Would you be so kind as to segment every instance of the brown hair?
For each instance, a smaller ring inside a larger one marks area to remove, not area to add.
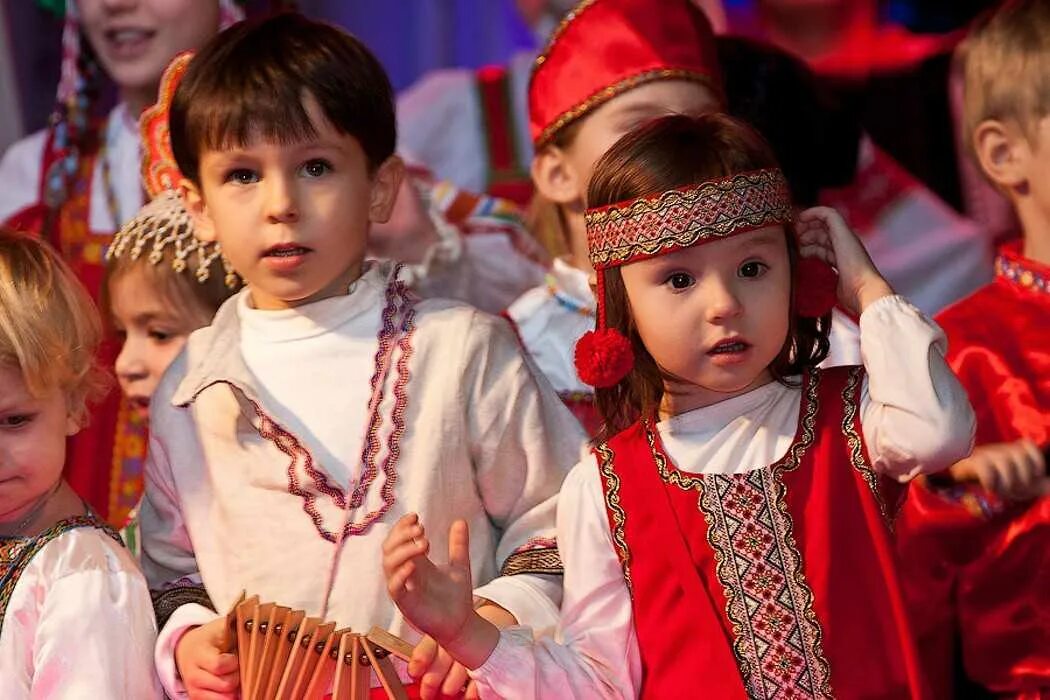
[[[742,122],[723,114],[708,114],[697,117],[676,115],[659,118],[622,137],[598,162],[588,190],[588,207],[598,207],[739,173],[778,166],[769,147],[759,134]],[[607,326],[619,330],[632,344],[636,360],[633,371],[614,387],[596,390],[596,403],[605,423],[601,436],[602,440],[624,429],[640,417],[654,415],[669,383],[682,383],[681,379],[664,372],[646,349],[637,331],[619,268],[604,270],[604,302]],[[830,316],[817,319],[802,317],[795,313],[793,300],[788,335],[781,350],[769,367],[774,378],[787,385],[787,378],[815,366],[825,358],[829,349]],[[791,270],[795,270],[798,257],[797,244],[792,226],[785,226],[785,238]]]
[[[67,265],[49,245],[36,238],[0,227],[0,363],[18,368],[29,391],[36,396],[58,387],[66,396],[69,410],[80,423],[86,422],[87,402],[102,396],[108,387],[108,378],[97,363],[97,351],[102,335],[101,324],[97,310],[89,295]]]
[[[393,154],[397,140],[392,86],[381,64],[362,42],[339,28],[292,13],[283,13],[262,21],[239,23],[213,37],[193,59],[174,96],[169,118],[172,148],[178,165],[184,176],[199,185],[199,158],[202,151],[242,146],[257,136],[279,143],[294,143],[317,135],[302,102],[306,94],[313,97],[332,126],[339,132],[356,138],[365,153],[371,173]]]
[[[1031,141],[1035,135],[1034,123],[1050,113],[1050,3],[1045,0],[1010,0],[976,19],[956,56],[965,76],[964,99],[964,135],[969,151],[974,155],[972,139],[977,127],[985,120],[1015,121]]]

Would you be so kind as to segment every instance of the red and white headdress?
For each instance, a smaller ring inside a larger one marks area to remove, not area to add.
[[[172,268],[177,274],[191,268],[197,280],[202,283],[211,277],[213,264],[217,261],[222,265],[226,286],[233,290],[240,284],[237,276],[223,257],[218,243],[206,243],[196,238],[192,218],[184,205],[179,189],[182,175],[175,161],[171,145],[168,116],[175,92],[193,57],[192,52],[184,52],[175,57],[165,70],[160,83],[158,102],[144,111],[139,122],[143,147],[142,178],[149,202],[115,234],[106,254],[106,260],[127,256],[134,261],[149,247],[148,262],[155,265],[162,261],[165,249],[172,249]]]
[[[557,131],[619,94],[643,83],[663,79],[682,79],[702,82],[720,92],[721,82],[711,27],[705,15],[687,0],[584,0],[576,5],[553,31],[546,47],[534,64],[529,89],[530,132],[536,149],[546,145]]]
[[[585,216],[590,260],[597,273],[597,328],[583,336],[576,345],[575,364],[581,380],[598,388],[615,386],[633,369],[634,359],[630,342],[616,330],[607,327],[605,317],[604,271],[608,269],[777,224],[786,225],[792,221],[792,208],[788,186],[783,174],[777,167],[737,174],[588,210]],[[822,300],[818,309],[812,305],[796,310],[803,315],[818,317],[830,312],[830,307]],[[826,273],[806,269],[805,274],[813,276]],[[823,262],[815,264],[830,270]]]

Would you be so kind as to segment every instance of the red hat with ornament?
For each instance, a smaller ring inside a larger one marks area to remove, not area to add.
[[[704,13],[687,0],[582,0],[570,11],[552,33],[547,45],[534,65],[529,88],[530,133],[537,150],[547,144],[556,132],[622,92],[647,82],[664,79],[694,80],[705,84],[721,95],[721,82],[712,29]]]
[[[576,345],[575,364],[580,380],[599,388],[614,386],[627,376],[635,364],[631,343],[618,330],[606,326],[604,278],[605,270],[776,224],[789,224],[792,219],[792,207],[787,182],[778,167],[736,174],[588,210],[585,215],[590,261],[597,272],[597,330],[586,332]],[[833,270],[823,261],[804,257],[796,268],[796,278],[806,283],[796,286],[795,311],[803,316],[820,317],[830,312],[835,302],[834,290],[837,279]]]

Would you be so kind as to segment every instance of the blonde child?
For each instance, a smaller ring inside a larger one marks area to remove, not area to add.
[[[556,638],[537,638],[523,627],[499,631],[470,612],[467,526],[459,521],[449,532],[449,566],[436,567],[425,556],[432,543],[414,513],[401,519],[384,547],[389,592],[404,614],[470,669],[481,690],[503,697],[838,697],[925,697],[923,683],[893,566],[889,526],[897,483],[948,465],[969,452],[974,414],[943,358],[944,337],[937,327],[887,286],[855,237],[832,210],[811,208],[794,219],[783,176],[762,139],[729,116],[663,117],[622,138],[598,163],[588,191],[587,228],[590,260],[598,274],[597,330],[583,338],[576,351],[580,375],[596,386],[607,437],[569,476],[559,498],[558,531],[566,578],[561,623]],[[864,367],[815,368],[827,350],[827,314],[814,318],[803,302],[828,281],[826,264],[838,268],[838,301],[859,316]]]
[[[218,245],[247,286],[220,308],[211,325],[194,333],[153,394],[146,495],[141,512],[144,569],[155,590],[178,582],[177,603],[158,636],[156,664],[169,696],[225,697],[237,692],[237,660],[218,651],[224,613],[243,590],[359,631],[376,625],[419,640],[389,601],[380,567],[382,542],[398,515],[420,509],[447,526],[457,517],[469,518],[476,530],[475,572],[480,613],[503,624],[526,620],[538,627],[555,623],[560,592],[552,500],[585,438],[547,384],[534,376],[505,322],[452,302],[416,300],[393,267],[364,261],[371,223],[388,219],[401,179],[390,84],[378,61],[360,42],[334,27],[285,13],[260,23],[236,25],[197,53],[175,92],[169,119],[173,149],[198,238]],[[434,658],[416,664],[424,695],[434,696],[445,681],[444,673],[425,674]]]
[[[939,697],[979,691],[952,682],[971,683],[1000,697],[1046,697],[1050,692],[1050,568],[1046,564],[1050,533],[1050,480],[1047,476],[1047,450],[1050,445],[1050,262],[1050,192],[1046,176],[1050,162],[1050,86],[1045,78],[1050,65],[1050,4],[1042,0],[1008,1],[979,20],[960,49],[964,75],[965,141],[987,179],[1009,199],[1020,225],[1021,239],[1002,246],[995,263],[995,280],[937,316],[949,340],[948,360],[968,392],[978,418],[974,454],[952,466],[948,473],[954,484],[929,480],[911,493],[904,509],[899,538],[919,639]]]
[[[53,250],[37,239],[0,228],[0,670],[0,695],[6,699],[96,697],[138,699],[161,697],[153,670],[152,651],[156,630],[149,592],[135,561],[116,535],[72,490],[62,476],[66,455],[66,440],[86,423],[89,401],[99,398],[103,377],[94,359],[102,331],[97,312],[83,288]]]

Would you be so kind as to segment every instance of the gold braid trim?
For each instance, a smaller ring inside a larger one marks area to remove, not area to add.
[[[614,453],[605,441],[595,447],[600,473],[605,477],[603,483],[606,505],[613,518],[613,525],[612,538],[622,566],[624,578],[629,594],[633,597],[633,585],[630,570],[630,555],[625,536],[625,527],[626,515],[621,505],[620,496],[620,480],[613,467]]]
[[[724,238],[734,234],[791,221],[792,211],[787,183],[780,169],[770,168],[725,177],[649,196],[588,210],[585,216],[591,263],[597,268],[604,268],[650,257],[674,248],[686,248],[701,242]]]

